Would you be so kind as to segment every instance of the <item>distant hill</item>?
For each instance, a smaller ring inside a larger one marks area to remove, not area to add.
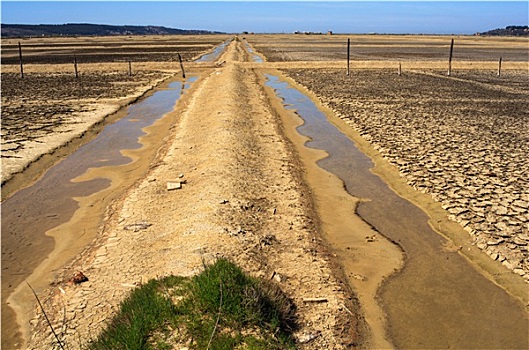
[[[481,33],[477,33],[480,35],[499,36],[529,36],[529,26],[508,26],[505,28],[500,28]]]
[[[1,24],[1,37],[25,37],[48,36],[99,36],[122,35],[158,35],[171,34],[186,35],[209,34],[219,34],[219,32],[213,32],[202,30],[187,30],[170,28],[159,26],[136,26],[126,25],[120,26],[77,23],[68,23],[70,24],[50,25],[35,25]]]

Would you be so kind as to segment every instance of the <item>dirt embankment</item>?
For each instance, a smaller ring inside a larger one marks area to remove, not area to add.
[[[79,346],[79,339],[87,340],[102,328],[131,287],[148,279],[167,274],[191,275],[201,268],[203,262],[222,256],[230,258],[254,275],[274,279],[297,304],[300,328],[295,333],[301,348],[344,348],[361,342],[359,330],[362,326],[356,318],[356,309],[347,287],[333,273],[332,259],[323,248],[309,192],[301,177],[301,165],[292,147],[283,135],[278,116],[271,107],[255,72],[237,63],[247,56],[240,43],[234,41],[220,61],[227,61],[223,66],[206,72],[177,106],[178,121],[169,141],[148,176],[137,183],[119,203],[114,203],[95,242],[60,272],[57,284],[48,290],[45,306],[61,335],[71,347]],[[40,314],[31,321],[30,348],[43,348],[54,342]],[[76,270],[81,270],[90,278],[89,282],[74,286],[62,283]],[[167,181],[186,180],[181,190],[167,191]],[[323,302],[307,302],[305,298],[323,298]],[[100,175],[93,171],[86,178]]]

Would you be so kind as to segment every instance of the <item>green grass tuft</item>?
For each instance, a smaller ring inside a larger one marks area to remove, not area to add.
[[[130,296],[121,303],[120,311],[98,338],[89,345],[89,349],[169,349],[174,344],[185,344],[191,348],[202,349],[231,349],[235,348],[258,349],[274,349],[293,348],[294,344],[291,334],[295,326],[294,305],[277,286],[271,283],[248,276],[236,265],[225,259],[219,259],[213,264],[205,267],[203,272],[191,278],[169,276],[159,280],[152,280],[131,292]]]

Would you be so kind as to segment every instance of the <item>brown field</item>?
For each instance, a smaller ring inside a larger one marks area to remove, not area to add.
[[[63,327],[61,335],[75,347],[75,339],[97,335],[131,286],[171,271],[183,274],[195,273],[204,260],[220,255],[229,257],[256,276],[278,276],[279,285],[296,301],[302,326],[295,335],[301,349],[395,347],[400,336],[389,332],[378,298],[379,286],[403,265],[404,255],[390,240],[377,236],[377,244],[365,243],[365,237],[379,234],[353,213],[358,199],[346,195],[341,181],[314,166],[322,154],[303,149],[304,139],[295,134],[296,123],[269,90],[263,88],[262,73],[283,74],[307,90],[336,124],[376,161],[378,174],[402,197],[415,199],[437,225],[441,235],[450,238],[450,248],[468,258],[481,273],[514,296],[516,307],[527,311],[527,282],[529,278],[529,179],[525,170],[529,165],[529,78],[528,39],[512,38],[456,37],[451,77],[446,75],[450,37],[434,36],[346,35],[243,35],[232,41],[224,54],[213,63],[192,62],[226,40],[229,36],[175,36],[23,39],[25,78],[19,76],[17,38],[2,41],[2,199],[31,182],[43,171],[30,174],[26,167],[61,148],[68,154],[75,148],[61,147],[98,125],[112,120],[108,116],[168,80],[181,79],[177,53],[182,55],[187,70],[200,77],[171,114],[146,136],[145,149],[156,147],[154,158],[142,159],[142,150],[133,153],[134,161],[112,179],[129,187],[110,188],[89,198],[78,199],[81,214],[47,233],[57,239],[51,258],[29,275],[26,271],[12,277],[16,284],[2,287],[2,346],[23,342],[35,349],[45,347],[53,341],[42,316],[34,313],[34,297],[17,285],[27,277],[43,297],[53,319]],[[353,230],[367,261],[355,257],[354,272],[336,254],[342,229]],[[13,248],[8,259],[1,244],[3,281],[9,281],[17,254],[28,254],[25,247]],[[90,284],[69,287],[65,282],[75,269],[90,273]],[[168,193],[163,186],[178,173],[184,173],[187,183],[183,191]],[[147,220],[154,225],[145,232],[130,234],[122,226]],[[351,38],[351,74],[346,76],[346,39]],[[328,302],[312,306],[301,300],[317,296],[327,296]],[[93,170],[81,176],[85,180],[105,176],[105,170]],[[11,303],[22,327],[13,326],[14,312],[4,303],[12,292]],[[264,62],[252,62],[252,55],[242,46],[245,41]],[[351,210],[346,216],[334,215],[337,206]],[[73,54],[78,61],[79,79],[74,77]],[[522,335],[509,344],[527,345]],[[84,242],[70,245],[82,230]],[[502,75],[497,75],[499,57],[503,58]],[[315,334],[315,338],[304,344],[300,339]],[[132,76],[128,76],[128,61],[132,61]],[[400,62],[403,75],[396,73]],[[146,173],[135,172],[142,165]]]
[[[324,104],[374,146],[379,153],[397,168],[408,184],[418,191],[429,194],[447,210],[449,218],[461,224],[471,235],[473,243],[529,282],[529,177],[526,170],[529,166],[529,77],[528,71],[510,71],[500,78],[488,71],[476,70],[459,73],[451,78],[438,71],[409,72],[400,77],[391,70],[355,70],[348,76],[341,71],[329,69],[290,69],[285,72],[295,80],[315,93]]]
[[[363,136],[387,159],[396,166],[409,185],[420,191],[428,193],[448,211],[451,218],[461,224],[472,236],[476,244],[490,255],[529,280],[529,179],[525,170],[529,165],[529,63],[528,38],[455,37],[452,75],[447,78],[446,71],[450,37],[436,36],[390,36],[368,35],[356,36],[299,34],[280,36],[255,35],[245,37],[256,51],[263,54],[268,62],[303,61],[299,69],[283,69],[287,74],[297,82],[316,94],[321,101]],[[351,43],[351,75],[345,75],[346,45],[348,37]],[[404,75],[397,76],[397,62],[402,62]],[[501,77],[497,73],[499,56],[503,61]],[[306,61],[313,62],[311,69],[304,65]],[[341,68],[337,70],[334,61],[340,61]]]
[[[19,64],[19,57],[18,42],[23,46],[23,61],[27,64],[73,64],[75,54],[79,64],[88,63],[131,62],[178,62],[178,53],[184,61],[190,61],[201,54],[210,50],[229,37],[224,35],[194,36],[174,35],[166,36],[133,36],[99,37],[37,38],[7,39],[3,40],[1,50],[2,64]]]
[[[344,61],[347,57],[347,39],[350,39],[350,56],[352,61],[399,61],[406,62],[429,61],[444,61],[448,60],[451,37],[443,36],[372,35],[251,35],[246,37],[255,50],[263,54],[268,62],[301,61]],[[455,37],[453,60],[458,61],[497,61],[501,56],[505,62],[522,62],[527,65],[529,57],[527,49],[527,39],[523,38],[465,37]]]
[[[529,281],[529,178],[525,170],[529,165],[529,64],[528,38],[455,37],[452,75],[447,77],[447,61],[451,38],[444,36],[401,36],[367,35],[357,36],[301,35],[258,35],[245,37],[256,51],[263,54],[268,62],[302,61],[298,70],[285,67],[284,71],[297,82],[316,94],[320,100],[375,147],[384,157],[397,167],[410,186],[429,194],[445,208],[453,220],[458,222],[472,235],[475,244]],[[347,38],[351,41],[351,75],[345,75],[346,46]],[[497,73],[499,56],[503,59],[501,77]],[[397,76],[397,62],[402,62],[403,76]],[[304,65],[306,61],[313,62],[311,69]],[[337,70],[334,61],[340,61],[341,68]]]

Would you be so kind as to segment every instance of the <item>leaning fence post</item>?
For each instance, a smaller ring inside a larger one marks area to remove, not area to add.
[[[350,40],[348,37],[347,42],[347,74],[349,77],[350,73]]]
[[[500,57],[499,60],[498,68],[498,72],[497,73],[498,77],[501,76],[501,71],[502,61],[502,57]]]
[[[77,63],[77,59],[75,55],[74,56],[74,63],[75,77],[78,78],[78,72]]]
[[[18,42],[19,50],[20,69],[21,78],[24,78],[23,66],[22,51],[21,44],[22,43]]]
[[[452,37],[451,43],[449,56],[448,71],[447,75],[450,76],[451,74],[451,68],[452,58],[453,52],[454,40]]]
[[[181,56],[178,52],[178,57],[180,65],[182,72],[182,77],[185,79],[186,78],[183,64],[181,57]]]

